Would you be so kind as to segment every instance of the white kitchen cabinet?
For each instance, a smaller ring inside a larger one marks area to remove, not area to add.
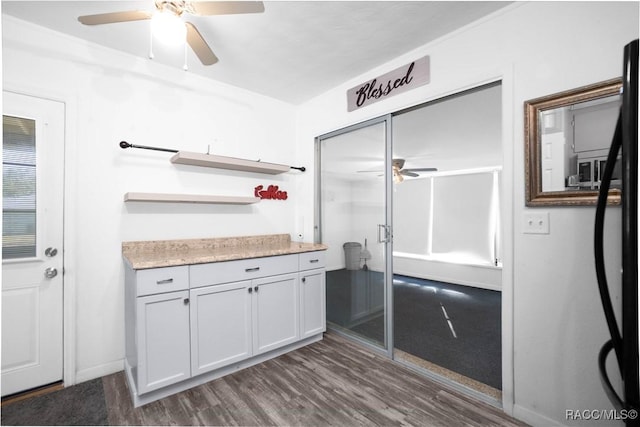
[[[198,264],[136,270],[128,266],[125,271],[126,372],[135,407],[139,406],[266,360],[321,339],[325,328],[325,294],[324,251],[314,251],[309,253],[291,254]]]
[[[130,379],[139,393],[146,393],[181,381],[190,377],[189,318],[188,267],[184,266],[138,270],[126,269],[125,310],[126,362]]]
[[[265,277],[297,272],[299,269],[299,258],[297,254],[295,255],[287,255],[226,261],[193,265],[189,266],[190,286],[192,289],[197,287],[228,283],[246,280],[251,280]]]
[[[300,338],[305,338],[326,331],[326,274],[324,269],[317,269],[300,272]]]
[[[297,274],[287,274],[252,280],[202,287],[191,290],[191,358],[192,374],[196,375],[216,369],[233,363],[295,342],[299,337],[298,280]]]
[[[228,284],[224,284],[191,289],[190,293],[191,307],[190,313],[191,319],[191,360],[192,374],[196,375],[216,369],[247,358],[252,355],[252,295],[249,290],[253,291],[250,281],[241,281]]]
[[[273,276],[252,281],[253,289],[253,347],[255,355],[263,353],[294,342],[299,338],[299,308],[298,285],[298,275],[296,274]]]
[[[300,337],[301,339],[321,333],[326,331],[326,278],[325,267],[326,263],[324,251],[316,251],[299,254],[300,310]]]
[[[189,339],[189,292],[185,291],[173,292],[147,296],[137,298],[136,304],[138,348],[137,386],[139,393],[144,393],[164,387],[191,377]]]

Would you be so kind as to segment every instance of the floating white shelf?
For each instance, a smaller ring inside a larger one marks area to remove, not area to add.
[[[262,199],[255,197],[245,197],[231,196],[209,195],[178,194],[162,193],[143,193],[129,192],[124,195],[124,202],[153,202],[176,203],[188,203],[211,204],[229,204],[244,205],[258,203]]]
[[[278,164],[249,160],[237,158],[190,152],[180,151],[174,155],[170,159],[172,163],[234,170],[263,173],[268,174],[278,174],[290,171],[290,166]]]

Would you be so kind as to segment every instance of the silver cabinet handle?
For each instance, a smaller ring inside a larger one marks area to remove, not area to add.
[[[257,293],[259,289],[258,286],[255,286],[254,289],[255,292]]]
[[[253,288],[249,287],[248,289],[248,293],[250,293],[250,295],[253,291]]]
[[[160,280],[156,282],[158,285],[167,284],[173,283],[173,278],[169,278],[169,279]]]
[[[253,268],[249,268],[245,269],[245,272],[255,272],[260,270],[260,267],[255,267]]]
[[[313,259],[308,262],[312,263],[318,263],[319,261],[319,259]]]
[[[58,273],[57,269],[55,268],[50,268],[52,267],[45,269],[44,274],[44,275],[47,279],[51,279],[56,277]]]

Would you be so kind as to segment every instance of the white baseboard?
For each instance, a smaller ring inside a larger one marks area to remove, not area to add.
[[[115,373],[124,370],[124,361],[125,360],[121,359],[97,366],[81,370],[76,372],[75,384],[80,383]]]
[[[548,427],[555,426],[560,427],[564,426],[564,424],[540,414],[532,411],[519,405],[514,404],[513,409],[513,417],[528,424],[532,426],[540,426]]]

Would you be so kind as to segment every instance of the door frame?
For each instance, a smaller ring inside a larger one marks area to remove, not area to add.
[[[393,356],[393,241],[392,193],[393,191],[392,170],[392,114],[390,113],[323,134],[315,138],[314,218],[314,242],[319,243],[322,239],[321,192],[321,141],[327,139],[371,126],[383,123],[385,124],[384,172],[385,188],[385,223],[388,228],[388,241],[385,247],[384,301],[385,307],[384,336],[384,349],[354,335],[348,335],[350,339],[357,341],[373,351],[383,354],[392,360]],[[333,331],[341,333],[338,329]]]
[[[64,174],[63,187],[63,242],[64,254],[62,262],[63,303],[63,323],[62,327],[63,353],[63,386],[67,387],[76,384],[76,316],[75,308],[77,299],[75,275],[68,272],[73,272],[76,264],[75,225],[76,217],[71,207],[75,205],[77,199],[75,189],[75,183],[72,179],[76,171],[75,163],[71,157],[71,153],[75,153],[77,145],[76,131],[73,123],[77,123],[77,113],[78,97],[70,97],[61,93],[47,89],[37,88],[3,80],[2,85],[2,91],[62,103],[64,107],[64,135],[63,148],[64,152],[63,161]]]

